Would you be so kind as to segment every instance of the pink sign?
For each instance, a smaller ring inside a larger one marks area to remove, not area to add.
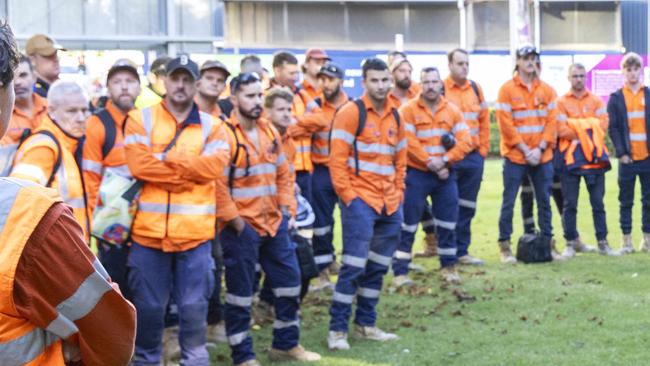
[[[620,67],[620,63],[623,57],[622,53],[617,55],[606,55],[601,62],[600,62],[587,73],[586,87],[607,102],[610,94],[622,87],[624,80]],[[643,55],[644,65],[647,65],[648,57]]]

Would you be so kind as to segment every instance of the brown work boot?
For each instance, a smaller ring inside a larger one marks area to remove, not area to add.
[[[623,244],[620,251],[620,254],[631,254],[635,252],[635,250],[632,243],[632,238],[631,234],[626,234],[628,235],[623,235]]]
[[[598,251],[598,249],[592,246],[586,244],[582,241],[580,236],[576,239],[576,243],[574,248],[575,252],[586,253],[594,253]]]
[[[332,291],[335,285],[330,281],[329,274],[329,268],[324,268],[320,273],[318,277],[312,280],[309,286],[309,292]]]
[[[335,261],[334,261],[328,266],[329,274],[332,275],[338,275],[340,271],[340,267],[341,267],[339,263]]]
[[[425,247],[423,251],[415,254],[415,258],[428,258],[437,256],[437,248],[438,244],[437,239],[435,233],[427,233],[423,241]]]
[[[551,252],[553,261],[566,261],[567,258],[565,257],[561,254],[559,252],[556,248],[556,241],[555,239],[551,239],[550,246],[551,244]]]
[[[442,267],[440,271],[441,278],[444,282],[448,284],[452,284],[456,285],[461,284],[461,279],[457,271],[455,266],[451,265],[453,266]]]
[[[501,258],[501,263],[506,264],[516,264],[517,262],[516,258],[513,255],[511,249],[511,244],[509,240],[503,240],[505,241],[500,241],[498,242],[500,250]]]
[[[308,362],[313,361],[317,361],[321,360],[321,356],[319,354],[305,350],[301,345],[299,345],[287,351],[272,348],[269,352],[269,359],[272,361],[282,361],[286,362],[297,361]]]
[[[275,315],[274,306],[263,300],[259,300],[256,304],[253,305],[252,314],[253,312],[253,318],[256,324],[260,325],[264,325],[272,323],[275,319]]]
[[[650,252],[650,233],[645,233],[644,232],[643,237],[640,247],[640,251],[645,253]]]

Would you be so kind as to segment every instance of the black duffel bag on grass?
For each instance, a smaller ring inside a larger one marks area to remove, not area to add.
[[[518,241],[516,257],[518,261],[526,263],[540,263],[552,261],[551,246],[550,238],[545,237],[537,233],[532,234],[528,233],[523,235],[522,235]]]

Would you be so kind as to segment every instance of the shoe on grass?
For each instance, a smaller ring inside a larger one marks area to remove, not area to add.
[[[440,271],[441,278],[445,283],[450,284],[455,284],[453,285],[461,284],[461,279],[457,271],[456,267],[452,265],[453,266],[442,267]]]
[[[508,240],[504,240],[498,242],[500,250],[500,257],[501,263],[506,264],[516,264],[517,262],[516,258],[513,255],[511,249],[511,242]]]
[[[399,288],[406,286],[411,286],[415,283],[414,282],[408,275],[398,275],[393,278],[392,283],[392,287]]]
[[[381,342],[385,342],[397,340],[399,339],[399,336],[395,334],[386,332],[375,326],[363,326],[355,324],[353,336],[357,339],[364,340],[371,340]]]
[[[301,345],[295,347],[288,350],[281,350],[273,348],[269,350],[269,359],[272,361],[283,361],[288,362],[295,361],[308,362],[317,361],[321,360],[321,356],[317,353],[308,351],[304,349]]]
[[[348,332],[329,331],[327,340],[328,346],[329,351],[343,350],[349,350],[350,346],[348,342]]]
[[[486,263],[484,261],[476,257],[470,256],[472,255],[467,254],[458,258],[458,260],[459,264],[463,265],[476,266],[482,266]]]
[[[416,253],[415,256],[417,258],[428,258],[437,256],[437,248],[438,244],[437,239],[435,233],[427,233],[423,241],[425,249],[421,252]]]

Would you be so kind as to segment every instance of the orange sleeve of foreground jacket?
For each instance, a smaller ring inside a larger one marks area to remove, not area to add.
[[[102,178],[101,169],[103,166],[103,157],[102,148],[105,138],[105,130],[103,125],[97,116],[93,115],[89,119],[87,124],[86,135],[83,151],[83,177],[87,196],[89,217],[91,217],[97,202],[98,193]]]
[[[49,147],[41,145],[26,149],[26,150],[19,152],[10,176],[16,178],[28,180],[43,185],[45,185],[53,172],[56,160],[56,152]]]
[[[74,355],[71,360],[86,365],[111,366],[128,364],[133,354],[136,328],[135,309],[119,292],[116,284],[112,283],[105,270],[86,244],[82,230],[69,209],[63,203],[57,203],[49,209],[27,241],[16,269],[14,284],[14,303],[19,314],[41,329],[49,329],[64,340],[64,349]]]
[[[501,136],[503,143],[511,148],[516,148],[517,145],[524,141],[515,128],[512,116],[512,108],[510,102],[510,96],[508,83],[500,88],[496,108],[496,114]]]
[[[337,194],[345,204],[348,204],[358,196],[351,184],[350,170],[348,167],[348,160],[351,155],[353,142],[358,124],[359,115],[356,104],[352,103],[347,103],[336,115],[333,122],[331,137],[330,159],[329,164],[332,179],[332,183]]]
[[[229,147],[224,122],[218,122],[213,125],[211,133],[208,138],[201,154],[197,156],[192,156],[174,151],[170,151],[166,156],[165,161],[171,164],[180,171],[183,179],[190,180],[198,184],[206,184],[216,180],[223,174],[223,169],[228,163],[228,153]]]
[[[609,116],[606,110],[606,107],[604,103],[600,97],[594,96],[593,95],[595,101],[596,111],[595,113],[597,118],[600,120],[600,125],[604,132],[607,133],[609,125]]]
[[[480,110],[478,119],[479,125],[479,154],[485,158],[488,154],[490,146],[490,116],[488,107],[481,87],[478,85],[479,94]]]
[[[135,178],[147,182],[157,184],[165,189],[170,190],[174,189],[174,192],[186,190],[191,187],[192,183],[182,178],[180,172],[174,169],[154,156],[151,147],[142,142],[149,139],[143,126],[129,116],[126,120],[125,137],[125,151],[127,163],[130,171]]]
[[[215,184],[216,198],[216,216],[218,220],[226,223],[238,217],[239,215],[238,208],[231,195],[228,183],[229,177],[227,172],[220,175]],[[226,136],[226,140],[229,146],[226,165],[228,170],[233,168],[229,166],[233,158],[237,147],[234,135],[228,133]],[[228,128],[225,124],[224,127]]]
[[[465,158],[465,156],[473,150],[472,141],[469,133],[469,129],[463,119],[461,112],[449,102],[450,111],[453,117],[454,128],[452,129],[456,143],[453,148],[449,150],[446,154],[450,163],[453,164]]]
[[[425,150],[416,136],[417,129],[415,123],[414,124],[415,118],[413,111],[412,103],[408,103],[400,107],[399,112],[404,125],[405,133],[407,137],[407,161],[411,161],[418,165],[426,166],[430,155]]]

